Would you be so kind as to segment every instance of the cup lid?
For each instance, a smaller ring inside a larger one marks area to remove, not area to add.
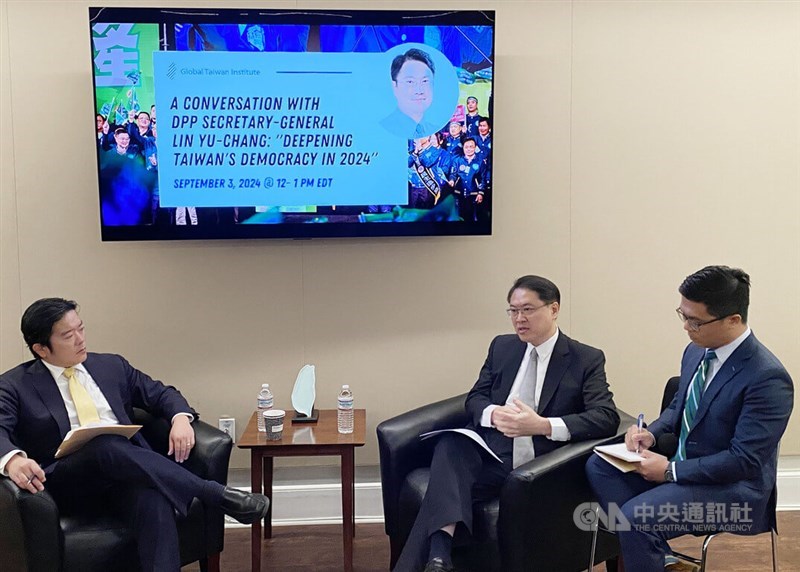
[[[286,415],[284,410],[276,409],[269,409],[271,410],[264,411],[263,414],[266,417],[278,417]]]

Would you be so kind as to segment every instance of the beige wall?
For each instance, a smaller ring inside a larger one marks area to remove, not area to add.
[[[377,464],[376,423],[415,406],[466,390],[473,383],[492,335],[511,330],[503,313],[505,290],[520,273],[542,273],[560,284],[564,300],[560,323],[566,333],[606,350],[608,374],[620,408],[655,416],[664,379],[676,372],[686,338],[672,310],[678,305],[677,286],[685,275],[711,262],[741,266],[753,275],[751,325],[800,381],[800,31],[800,2],[436,2],[442,8],[490,6],[497,10],[495,151],[497,196],[494,236],[482,238],[146,243],[101,243],[99,237],[87,12],[88,2],[6,1],[0,5],[1,216],[0,279],[0,371],[28,358],[17,329],[21,310],[38,297],[61,294],[81,302],[93,350],[120,352],[147,373],[178,386],[208,421],[229,413],[243,429],[260,382],[271,382],[279,405],[288,407],[294,377],[304,362],[316,364],[318,405],[333,408],[339,384],[353,385],[358,406],[368,409],[369,440],[356,457],[360,464]],[[375,7],[374,2],[260,2],[259,7]],[[785,454],[800,454],[800,417],[796,414],[782,448]],[[237,451],[232,465],[247,466],[248,458]],[[430,9],[431,2],[408,2],[403,6]]]

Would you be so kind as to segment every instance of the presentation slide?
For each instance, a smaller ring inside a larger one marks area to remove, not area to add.
[[[494,196],[493,140],[494,16],[492,12],[341,11],[303,12],[186,9],[179,13],[167,8],[90,8],[99,207],[103,240],[130,240],[491,234]]]
[[[153,53],[155,98],[159,114],[159,180],[161,205],[207,207],[241,205],[335,205],[402,204],[408,201],[408,139],[432,135],[449,122],[458,97],[458,82],[454,68],[439,51],[421,44],[404,44],[386,53],[287,53],[163,52]],[[406,79],[412,104],[416,103],[422,119],[410,120],[399,99],[405,95],[392,87],[390,68],[394,56],[412,49],[424,50],[435,63],[435,78],[425,73]],[[430,90],[414,89],[430,81]]]

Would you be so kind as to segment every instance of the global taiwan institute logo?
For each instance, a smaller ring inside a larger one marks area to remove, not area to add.
[[[173,62],[168,66],[166,74],[168,78],[172,80],[175,76],[177,72],[177,68],[176,64]]]

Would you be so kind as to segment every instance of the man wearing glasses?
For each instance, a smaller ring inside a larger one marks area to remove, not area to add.
[[[622,473],[594,455],[587,464],[587,475],[604,511],[614,502],[631,525],[629,530],[618,529],[625,569],[639,571],[661,571],[672,558],[667,540],[687,533],[706,534],[728,529],[741,534],[755,534],[775,527],[774,510],[778,443],[786,428],[793,404],[793,381],[778,359],[757,340],[747,324],[750,278],[743,270],[722,266],[708,266],[687,277],[679,288],[681,299],[677,312],[691,341],[683,355],[679,388],[669,407],[648,428],[629,427],[625,439],[628,450],[640,450],[643,458],[635,472]]]
[[[418,139],[435,133],[441,126],[431,122],[424,116],[433,103],[435,65],[429,54],[419,49],[412,48],[392,60],[390,71],[393,92],[397,102],[397,107],[394,112],[381,121],[381,126],[396,136],[406,139]]]
[[[465,406],[471,417],[470,429],[475,429],[501,461],[495,460],[470,439],[456,433],[445,433],[438,438],[432,461],[428,488],[418,516],[394,570],[401,572],[432,572],[453,570],[450,552],[454,530],[460,526],[471,532],[473,502],[496,497],[510,470],[568,443],[613,435],[620,421],[605,377],[603,352],[580,343],[562,334],[556,324],[560,308],[560,293],[556,285],[545,278],[529,275],[518,278],[508,293],[508,313],[516,334],[498,336],[492,342],[477,381],[467,397]]]

